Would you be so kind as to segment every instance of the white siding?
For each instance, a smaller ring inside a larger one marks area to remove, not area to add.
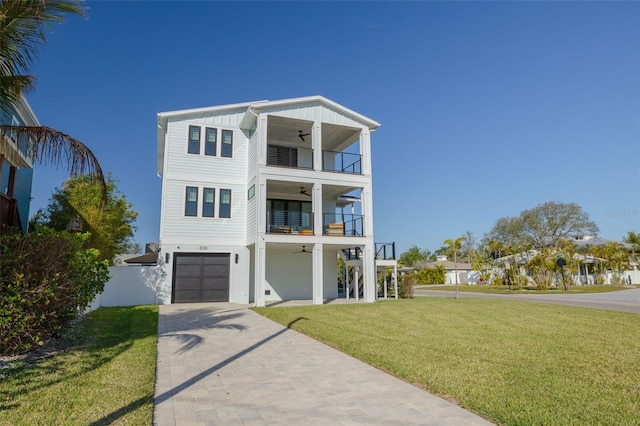
[[[310,121],[315,121],[357,128],[366,127],[366,124],[355,120],[331,108],[317,104],[298,105],[295,109],[278,108],[261,110],[263,111],[260,112],[272,115]]]
[[[221,244],[245,244],[246,198],[245,185],[237,185],[226,183],[217,184],[212,182],[172,180],[165,180],[166,200],[164,207],[164,227],[161,237],[161,242],[183,242],[187,241],[197,244],[204,244],[215,241]],[[201,217],[202,203],[202,187],[211,187],[216,189],[215,212],[217,217]],[[198,202],[198,217],[185,217],[185,192],[187,186],[199,187]],[[228,189],[232,190],[231,209],[231,218],[218,218],[218,212],[220,189]]]
[[[246,236],[247,240],[247,244],[251,244],[255,242],[257,227],[257,198],[255,195],[252,199],[247,201],[247,216],[246,226],[247,234]],[[251,181],[248,186],[249,188],[254,185],[256,185],[256,189],[257,191],[257,186],[255,181]]]

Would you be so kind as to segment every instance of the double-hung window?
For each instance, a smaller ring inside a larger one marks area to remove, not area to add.
[[[221,189],[220,191],[219,218],[230,218],[231,214],[231,190],[227,189]]]
[[[227,157],[231,158],[233,150],[233,130],[222,130],[222,138],[221,157]]]
[[[203,196],[202,217],[214,217],[215,195],[215,188],[203,188]]]
[[[217,146],[217,128],[210,128],[206,127],[205,130],[205,149],[204,154],[210,156],[216,156]]]
[[[185,203],[185,216],[197,216],[198,194],[198,188],[194,187],[186,186]]]
[[[201,130],[199,126],[189,126],[188,152],[190,154],[196,154],[196,155],[200,154],[200,134]]]

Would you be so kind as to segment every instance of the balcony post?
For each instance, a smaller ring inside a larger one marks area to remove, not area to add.
[[[322,137],[321,122],[317,121],[314,121],[312,129],[312,145],[313,165],[313,169],[317,171],[321,171],[323,167],[323,158],[322,141]]]
[[[323,290],[323,244],[315,243],[312,251],[313,255],[313,259],[312,260],[313,264],[312,268],[313,272],[313,304],[317,304],[322,305],[324,299]]]
[[[313,226],[314,231],[314,235],[322,235],[324,232],[323,216],[322,189],[322,184],[318,182],[313,184],[312,201],[312,205],[314,225]]]

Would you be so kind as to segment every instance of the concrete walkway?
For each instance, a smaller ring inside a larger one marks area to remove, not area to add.
[[[154,425],[312,425],[385,424],[462,425],[488,425],[487,421],[459,407],[301,334],[273,322],[239,304],[180,304],[160,306],[157,371],[155,395]]]
[[[459,293],[461,298],[473,297],[506,299],[532,302],[556,304],[599,309],[635,313],[640,314],[640,288],[603,293],[599,293],[577,294],[573,293],[563,294],[497,294],[485,293],[463,292]],[[414,290],[414,296],[423,296],[454,297],[455,293],[453,291],[433,290],[428,290],[423,288]]]

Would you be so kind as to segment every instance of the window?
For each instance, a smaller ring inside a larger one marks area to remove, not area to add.
[[[189,126],[188,154],[200,154],[200,133],[201,129],[197,126]]]
[[[215,193],[215,188],[203,188],[203,198],[202,217],[214,217]]]
[[[205,130],[205,150],[204,154],[211,156],[216,156],[217,144],[217,128],[208,128],[208,126]]]
[[[219,217],[224,218],[230,218],[231,210],[231,190],[225,189],[220,189],[220,200],[219,213]]]
[[[253,185],[249,188],[248,193],[248,200],[251,200],[255,195],[255,185]]]
[[[222,142],[221,157],[227,157],[231,158],[233,149],[233,131],[229,130],[222,130]]]
[[[185,206],[185,216],[197,216],[198,192],[198,187],[186,187]]]

